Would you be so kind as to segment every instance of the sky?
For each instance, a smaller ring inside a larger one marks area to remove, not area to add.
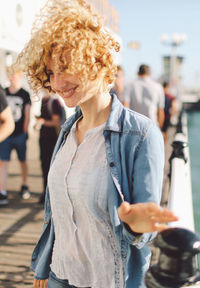
[[[125,73],[125,79],[128,80],[136,77],[138,66],[143,63],[150,65],[153,79],[158,79],[161,75],[163,71],[162,62],[162,57],[166,55],[170,55],[172,51],[172,47],[161,43],[160,38],[162,34],[168,34],[170,38],[173,33],[183,33],[187,35],[187,39],[180,45],[177,48],[176,55],[185,57],[181,73],[183,85],[188,88],[200,88],[200,0],[108,0],[118,10],[120,17],[119,27],[120,29],[119,33],[122,39],[122,63]],[[136,50],[130,49],[127,43],[137,41],[140,43],[140,49]]]

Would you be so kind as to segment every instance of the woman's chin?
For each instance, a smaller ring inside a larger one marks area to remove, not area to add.
[[[69,108],[74,108],[78,106],[79,104],[77,102],[71,101],[68,99],[64,99],[65,105]]]

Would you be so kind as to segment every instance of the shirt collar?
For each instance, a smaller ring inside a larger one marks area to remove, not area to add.
[[[122,129],[122,124],[121,117],[123,110],[123,106],[114,93],[111,93],[112,101],[112,103],[109,117],[106,123],[104,130],[109,130],[117,132],[120,132]],[[70,130],[76,120],[81,117],[82,113],[80,108],[78,108],[76,113],[71,116],[61,127],[63,132]]]
[[[122,104],[117,97],[116,94],[112,93],[111,92],[112,99],[112,103],[109,117],[106,123],[105,129],[103,130],[109,130],[117,132],[120,132],[122,129],[122,123],[121,118],[123,110],[123,106]]]

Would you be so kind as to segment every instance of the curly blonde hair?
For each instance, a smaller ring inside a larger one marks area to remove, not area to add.
[[[30,86],[35,93],[44,88],[52,92],[48,73],[46,66],[53,54],[59,55],[59,59],[57,59],[57,68],[63,72],[79,75],[81,81],[83,82],[87,79],[93,81],[102,75],[105,88],[114,81],[116,72],[116,65],[114,64],[113,53],[114,51],[118,52],[120,48],[119,42],[115,41],[110,32],[103,27],[99,14],[94,13],[90,5],[83,0],[49,0],[36,18],[33,26],[30,40],[19,55],[14,66],[20,65],[27,78]],[[66,58],[70,53],[70,61]]]

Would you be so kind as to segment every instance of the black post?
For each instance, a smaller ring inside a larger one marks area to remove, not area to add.
[[[158,234],[158,235],[154,241],[155,246],[160,247],[160,254],[158,262],[156,265],[151,266],[149,270],[147,271],[145,281],[148,288],[178,288],[184,285],[189,285],[194,284],[200,281],[200,272],[197,268],[196,257],[195,255],[200,252],[200,236],[196,234],[189,230],[181,228],[170,228]]]
[[[171,145],[173,148],[171,155],[169,159],[170,168],[169,171],[168,175],[170,180],[171,180],[172,162],[173,159],[176,158],[183,159],[185,162],[185,164],[188,160],[185,155],[184,150],[184,148],[188,146],[188,143],[183,141],[178,140],[174,140]],[[182,109],[179,115],[178,120],[179,118],[178,123],[176,129],[176,133],[180,133],[184,134],[183,131],[183,119],[184,110]]]

